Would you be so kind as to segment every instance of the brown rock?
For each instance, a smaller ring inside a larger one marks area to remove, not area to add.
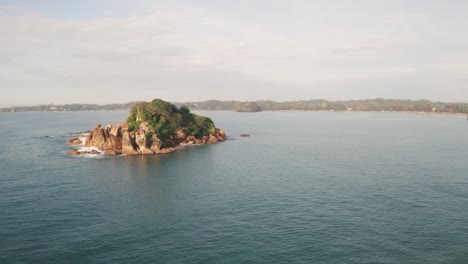
[[[178,129],[174,135],[169,137],[163,141],[159,139],[147,122],[142,122],[139,126],[137,131],[128,132],[128,122],[123,122],[114,126],[108,124],[105,129],[99,124],[90,132],[85,142],[85,146],[90,147],[95,147],[102,151],[91,151],[81,152],[77,150],[70,150],[69,155],[77,155],[90,153],[94,154],[103,153],[107,155],[117,155],[121,154],[140,155],[165,154],[173,152],[180,148],[182,143],[189,144],[198,144],[215,143],[224,141],[226,137],[225,131],[218,129],[212,129],[210,136],[205,136],[201,138],[197,138],[194,136],[188,136],[182,129]],[[77,137],[66,142],[69,144],[82,144],[81,140]]]
[[[178,129],[176,132],[176,134],[175,139],[178,140],[182,141],[186,139],[187,136],[186,135],[181,129]]]
[[[121,137],[122,135],[122,131],[123,125],[121,124],[118,125],[113,127],[112,128],[110,132],[110,135],[116,137]]]
[[[134,136],[133,136],[128,132],[124,132],[122,138],[122,154],[139,154],[137,150],[137,147]]]
[[[68,152],[69,155],[80,155],[81,154],[78,150],[74,149],[70,150]]]
[[[218,133],[222,136],[225,137],[226,135],[224,130],[223,129],[219,129]]]
[[[139,130],[144,132],[148,132],[150,130],[149,125],[147,122],[142,122],[139,126]]]
[[[110,135],[110,138],[109,138],[112,143],[112,148],[115,150],[116,154],[121,154],[122,150],[122,137],[120,136],[115,137],[117,136]]]
[[[157,154],[166,154],[174,152],[178,150],[179,148],[180,150],[180,146],[176,147],[169,147],[161,149]]]
[[[150,149],[149,149],[145,147],[140,149],[140,154],[145,155],[151,155],[156,153]]]
[[[106,149],[105,151],[104,149],[104,154],[112,156],[115,156],[121,153],[117,153],[114,149]],[[98,153],[91,153],[94,154],[100,154],[100,152],[95,151]]]
[[[95,129],[91,132],[87,139],[86,138],[85,146],[93,146],[102,149],[105,147],[107,138],[108,138],[108,131],[103,129],[100,124],[98,124]]]
[[[158,137],[154,134],[153,133],[151,140],[151,144],[150,148],[154,153],[158,152],[161,148],[162,143],[161,142]]]
[[[224,140],[225,140],[227,136],[226,135],[225,131],[221,129],[218,131],[218,133],[223,139]]]
[[[217,137],[213,135],[209,137],[208,142],[209,143],[217,143],[218,141]]]
[[[78,138],[74,138],[67,141],[68,146],[69,145],[78,145],[82,144],[82,141]]]
[[[146,138],[144,134],[142,134],[138,133],[137,135],[136,133],[135,140],[136,144],[137,144],[139,149],[146,147]]]

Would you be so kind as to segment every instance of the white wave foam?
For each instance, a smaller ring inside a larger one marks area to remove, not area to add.
[[[82,147],[78,148],[78,151],[81,152],[87,152],[92,153],[90,152],[95,151],[99,153],[100,154],[89,154],[92,155],[103,155],[104,153],[103,151],[96,147]]]
[[[81,145],[83,145],[83,147],[86,141],[87,137],[79,137],[77,138],[81,141]]]
[[[78,157],[91,158],[100,159],[105,158],[105,155],[101,154],[81,154],[83,155],[79,155]]]
[[[83,133],[79,135],[78,138],[81,142],[81,146],[82,145],[84,146],[85,143],[87,138],[88,138],[88,137],[90,133]]]

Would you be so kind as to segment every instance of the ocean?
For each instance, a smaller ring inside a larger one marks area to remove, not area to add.
[[[305,263],[468,263],[468,122],[465,117],[428,115],[412,113],[336,112],[270,112],[250,113],[197,111],[212,118],[218,127],[223,128],[230,138],[226,142],[212,145],[190,146],[171,154],[156,156],[67,156],[70,147],[65,144],[71,133],[92,129],[97,123],[114,124],[126,119],[128,112],[70,112],[0,113],[0,263]],[[240,138],[240,133],[249,133],[252,137]]]

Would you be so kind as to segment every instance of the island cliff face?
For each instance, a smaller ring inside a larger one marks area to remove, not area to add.
[[[190,112],[188,108],[184,107],[178,108],[170,103],[157,99],[149,103],[139,103],[132,107],[129,118],[125,121],[114,126],[109,125],[104,128],[99,124],[91,131],[84,142],[84,150],[74,149],[68,153],[73,155],[103,153],[109,155],[118,155],[122,154],[133,155],[149,155],[169,153],[189,144],[198,144],[217,143],[226,140],[226,135],[223,130],[215,128],[213,121],[206,117],[196,115]],[[78,138],[68,140],[68,144],[75,145],[82,140]]]

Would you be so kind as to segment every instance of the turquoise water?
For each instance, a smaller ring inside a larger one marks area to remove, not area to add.
[[[178,152],[162,156],[132,156],[95,158],[71,157],[66,155],[68,148],[64,143],[69,133],[91,129],[98,123],[116,123],[126,118],[127,112],[83,112],[76,113],[1,113],[0,119],[0,263],[468,263],[468,123],[464,117],[390,113],[304,112],[264,112],[256,114],[228,112],[200,112],[209,116],[232,137],[245,132],[253,135],[249,138],[235,138],[221,144],[190,147]]]

